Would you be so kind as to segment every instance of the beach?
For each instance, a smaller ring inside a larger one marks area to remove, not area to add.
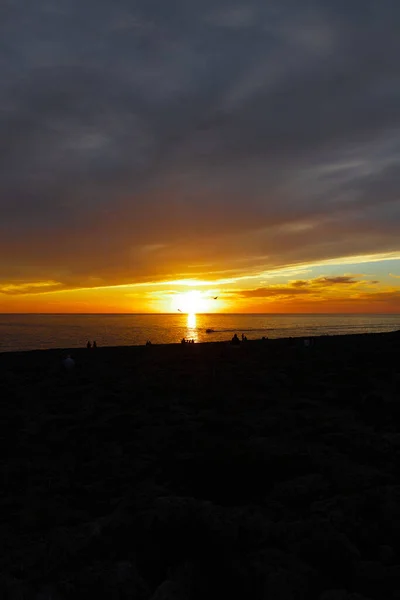
[[[400,599],[400,332],[316,337],[306,346],[302,338],[253,340],[234,346],[226,342],[0,353],[1,430],[5,449],[1,458],[5,492],[1,496],[1,597],[52,600],[90,597],[146,600],[238,597],[251,599],[298,600]],[[61,362],[70,353],[76,365],[67,372]]]

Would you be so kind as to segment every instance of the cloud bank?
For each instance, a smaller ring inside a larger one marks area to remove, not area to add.
[[[191,1],[166,2],[93,0],[83,3],[76,0],[4,0],[0,8],[0,216],[0,279],[3,286],[55,281],[61,288],[90,287],[217,273],[228,269],[240,273],[357,255],[400,251],[400,78],[398,70],[400,6],[390,0],[373,3],[326,0],[301,5],[293,1]],[[302,286],[292,286],[292,293],[302,293]]]

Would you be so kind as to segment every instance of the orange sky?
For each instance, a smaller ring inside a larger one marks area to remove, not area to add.
[[[400,258],[379,256],[372,257],[357,257],[358,262],[352,264],[348,261],[329,261],[323,265],[308,264],[295,266],[258,273],[211,279],[161,280],[157,282],[63,290],[57,290],[57,282],[51,281],[5,284],[0,287],[0,312],[80,313],[173,312],[189,312],[328,313],[400,313]]]

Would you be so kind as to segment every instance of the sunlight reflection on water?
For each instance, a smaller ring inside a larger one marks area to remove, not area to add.
[[[296,315],[208,314],[192,313],[186,314],[173,314],[77,315],[72,314],[46,315],[33,314],[29,315],[7,314],[0,315],[0,352],[52,348],[85,348],[88,340],[96,340],[100,346],[143,345],[148,339],[154,344],[180,343],[182,338],[193,339],[197,342],[215,342],[229,341],[236,332],[240,338],[242,332],[250,339],[259,339],[263,336],[270,338],[359,333],[400,330],[400,315]],[[212,333],[207,333],[207,329],[212,329]]]
[[[197,330],[197,321],[196,314],[194,313],[189,313],[187,316],[187,331],[186,338],[190,340],[194,339],[195,343],[199,341]]]

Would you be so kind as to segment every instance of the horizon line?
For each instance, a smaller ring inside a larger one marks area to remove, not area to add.
[[[12,312],[0,313],[0,316],[20,315],[29,316],[31,315],[42,316],[129,316],[187,316],[193,314],[201,316],[281,316],[313,316],[317,315],[326,316],[334,315],[365,316],[400,316],[400,312],[310,312],[295,312],[291,313],[287,312],[261,312],[202,312],[190,313],[184,312],[180,313],[172,312],[78,312]]]

